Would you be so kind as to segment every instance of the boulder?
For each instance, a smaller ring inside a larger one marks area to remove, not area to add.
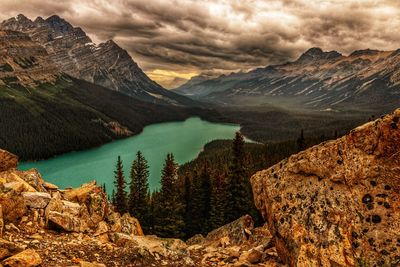
[[[91,227],[96,227],[99,222],[103,221],[105,217],[109,212],[109,205],[106,194],[103,191],[99,190],[95,190],[98,192],[94,192],[88,195],[85,205],[86,205],[90,216],[90,221]]]
[[[5,172],[0,172],[0,181],[4,186],[4,188],[9,190],[13,190],[19,193],[22,192],[34,192],[38,191],[22,178],[23,174],[23,172],[17,170],[11,169],[13,170],[3,171]]]
[[[136,246],[137,244],[138,243],[134,242],[131,236],[123,233],[112,233],[111,235],[110,233],[110,238],[113,243],[114,243],[118,246],[123,247],[128,245],[128,243],[130,247],[132,244]]]
[[[0,149],[0,172],[6,171],[10,169],[16,168],[18,163],[18,157],[15,155],[7,151]]]
[[[31,249],[26,250],[6,259],[1,263],[5,266],[14,267],[30,267],[39,266],[42,262],[42,260],[39,255],[35,250]]]
[[[89,197],[91,192],[97,192],[102,189],[97,187],[96,182],[97,181],[92,181],[92,182],[84,184],[81,187],[72,189],[65,190],[63,193],[64,199],[69,200],[67,201],[72,201],[80,203],[85,203],[86,201]]]
[[[242,244],[247,241],[248,241],[251,235],[251,231],[253,230],[254,226],[253,220],[250,215],[245,215],[234,221],[210,232],[206,237],[206,241],[213,241],[222,240],[231,244],[236,245]]]
[[[50,211],[48,215],[48,223],[50,227],[59,228],[65,230],[63,231],[72,232],[80,232],[82,228],[82,224],[79,218],[67,213],[62,213],[55,211]]]
[[[400,214],[399,210],[400,186],[400,108],[392,114],[354,129],[347,135],[336,140],[322,143],[290,157],[271,167],[252,176],[251,180],[256,206],[262,213],[274,238],[277,251],[281,259],[291,266],[393,266],[398,264],[400,252],[399,241]]]
[[[47,205],[49,202],[51,198],[51,196],[49,193],[41,192],[23,192],[22,195],[25,200],[27,206],[31,208],[44,209]]]
[[[16,221],[27,213],[27,207],[25,201],[25,199],[14,191],[8,191],[10,192],[0,194],[0,204],[2,208],[4,222],[14,222]]]
[[[47,225],[49,218],[49,216],[50,212],[54,211],[55,212],[60,212],[60,214],[63,210],[63,203],[61,199],[56,198],[52,198],[49,202],[45,210],[45,221]]]
[[[159,255],[166,258],[173,258],[178,256],[178,255],[182,256],[187,254],[187,245],[183,241],[179,239],[169,238],[161,238],[154,236],[130,236],[130,238],[133,242],[133,244],[137,244],[138,247],[148,252],[149,254],[154,255],[158,254]]]
[[[44,182],[43,185],[44,188],[49,191],[55,191],[59,189],[59,187],[53,184],[48,182]]]
[[[0,260],[1,260],[14,254],[23,251],[23,248],[18,245],[15,244],[15,243],[2,239],[0,239]]]
[[[108,216],[107,220],[109,224],[111,227],[111,231],[114,232],[121,232],[122,227],[121,222],[121,218],[120,214],[116,212],[113,212]]]
[[[127,213],[126,213],[120,218],[121,224],[121,232],[130,235],[138,236],[142,236],[144,235],[140,224],[138,220],[134,217],[131,216]]]
[[[98,225],[98,226],[94,234],[94,236],[97,236],[105,234],[109,232],[109,228],[108,224],[104,221],[101,221]]]
[[[32,187],[36,190],[35,191],[43,192],[47,192],[47,191],[44,186],[44,181],[39,172],[35,169],[29,169],[31,170],[20,172],[22,171],[17,171],[18,176]]]

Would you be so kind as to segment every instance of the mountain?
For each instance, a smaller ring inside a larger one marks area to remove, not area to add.
[[[22,160],[30,160],[46,158],[65,152],[84,149],[100,145],[113,140],[139,133],[148,124],[167,121],[183,120],[192,115],[201,115],[203,110],[191,109],[173,105],[162,105],[143,101],[86,81],[74,78],[64,73],[51,59],[51,55],[38,43],[32,40],[27,34],[19,32],[6,30],[0,32],[0,49],[5,52],[0,54],[0,123],[1,127],[0,136],[0,146],[21,156]]]
[[[325,108],[336,109],[353,107],[376,108],[386,107],[391,108],[398,106],[400,102],[400,50],[395,51],[361,50],[355,51],[349,55],[345,56],[335,51],[325,52],[318,48],[311,48],[299,57],[296,61],[278,65],[274,65],[254,70],[247,73],[236,73],[197,83],[184,85],[175,91],[191,97],[224,104],[261,104],[270,103],[276,105],[285,105],[289,107],[298,107],[314,109],[320,109]]]
[[[73,27],[70,23],[56,15],[50,17],[46,19],[39,17],[33,21],[21,14],[16,17],[3,21],[0,25],[0,29],[18,31],[28,34],[32,40],[42,45],[48,52],[50,60],[63,72],[73,77],[97,84],[110,89],[120,92],[138,99],[156,103],[179,105],[197,105],[194,101],[165,89],[153,81],[141,70],[137,64],[131,57],[128,52],[120,47],[112,40],[96,45],[92,41],[80,27]]]

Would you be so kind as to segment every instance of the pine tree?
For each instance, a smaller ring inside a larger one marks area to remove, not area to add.
[[[226,197],[224,175],[225,174],[219,173],[214,176],[215,177],[213,181],[213,187],[211,201],[210,221],[210,225],[211,229],[215,229],[220,227],[220,226],[224,225],[225,221],[225,205]]]
[[[128,206],[130,214],[136,217],[140,222],[145,231],[147,231],[149,226],[149,188],[148,179],[149,173],[147,161],[139,150],[136,155],[136,159],[132,162],[130,177],[131,178],[130,185],[130,192],[128,200]]]
[[[200,173],[194,181],[193,195],[192,199],[193,203],[192,202],[193,208],[192,206],[193,213],[191,217],[193,224],[193,228],[194,234],[199,233],[205,234],[209,232],[210,228],[210,221],[211,199],[212,186],[211,183],[211,171],[209,167],[209,163],[207,161],[203,163],[202,169]]]
[[[297,139],[298,151],[299,152],[303,150],[304,150],[305,146],[305,142],[304,133],[303,129],[301,129],[300,137]]]
[[[246,155],[244,149],[244,139],[242,135],[238,132],[237,132],[233,141],[233,145],[232,150],[233,154],[232,161],[229,167],[229,173],[227,189],[227,196],[226,207],[225,212],[226,222],[230,222],[250,212],[252,208],[252,198],[250,182],[246,168]]]
[[[104,182],[102,186],[102,190],[106,195],[107,193],[106,189],[106,185]]]
[[[180,201],[177,186],[177,173],[178,167],[174,160],[173,154],[168,154],[162,171],[160,195],[156,200],[155,209],[155,221],[154,230],[157,235],[164,237],[181,237],[184,224],[182,213],[183,213],[183,207]]]
[[[115,189],[112,190],[111,201],[112,205],[116,207],[117,203],[116,205],[116,200]]]
[[[183,192],[184,197],[183,197],[185,209],[185,215],[184,219],[185,225],[185,230],[186,237],[190,237],[193,235],[192,216],[193,212],[192,197],[192,181],[190,176],[187,172],[184,177],[184,194]]]
[[[156,206],[158,202],[159,195],[159,191],[154,191],[150,194],[149,195],[149,199],[148,201],[149,205],[148,224],[147,234],[155,234],[154,229],[156,217]]]
[[[117,211],[122,214],[126,212],[127,212],[127,195],[125,190],[126,186],[126,183],[123,170],[123,165],[120,157],[119,155],[117,161],[116,170],[114,171],[115,175],[115,178],[114,183],[116,187],[115,200],[115,206]]]

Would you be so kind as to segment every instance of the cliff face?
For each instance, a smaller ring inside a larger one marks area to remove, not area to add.
[[[96,46],[81,28],[72,26],[69,22],[55,15],[45,19],[39,17],[33,21],[27,18],[23,15],[19,15],[15,18],[11,18],[5,21],[0,24],[0,29],[17,31],[25,33],[31,37],[34,41],[43,46],[49,55],[52,62],[64,73],[76,78],[85,80],[123,93],[146,101],[179,105],[186,104],[193,104],[193,101],[169,91],[163,88],[149,78],[139,67],[126,51],[111,40]]]
[[[292,156],[270,168],[254,175],[251,179],[256,205],[264,217],[275,240],[277,250],[281,258],[291,266],[397,266],[400,261],[400,215],[399,210],[400,192],[400,109],[397,109],[394,113],[359,127],[340,139],[323,143]]]
[[[24,33],[12,31],[4,31],[0,30],[0,85],[6,85],[19,84],[28,87],[35,87],[40,83],[54,83],[60,74],[58,68],[53,64],[44,48],[38,44],[32,41],[30,37]]]

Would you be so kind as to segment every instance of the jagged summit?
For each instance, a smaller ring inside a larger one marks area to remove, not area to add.
[[[64,33],[70,32],[74,30],[74,27],[68,22],[57,15],[52,15],[45,20],[49,25],[52,28],[56,31]]]
[[[19,15],[15,18],[11,18],[0,23],[0,29],[19,31],[27,34],[36,42],[45,47],[49,55],[51,61],[63,72],[75,78],[82,79],[145,101],[171,105],[196,105],[195,102],[183,96],[178,95],[163,88],[148,77],[131,57],[128,52],[119,46],[112,39],[106,42],[98,45],[94,44],[90,38],[81,28],[73,26],[66,20],[57,15],[53,15],[45,19],[39,17],[32,21],[23,15]]]
[[[321,48],[317,47],[314,47],[309,49],[299,57],[298,62],[310,61],[314,60],[331,59],[337,58],[342,56],[342,54],[341,54],[336,51],[334,51],[324,52]]]

